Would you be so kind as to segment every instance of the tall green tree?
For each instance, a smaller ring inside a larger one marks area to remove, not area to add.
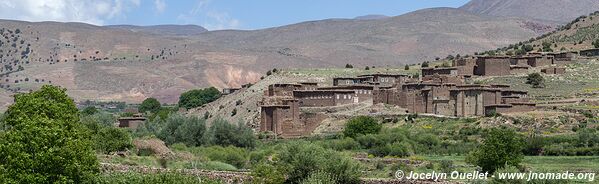
[[[64,89],[57,87],[46,85],[39,90],[31,93],[15,95],[14,104],[9,107],[5,114],[4,122],[8,126],[7,131],[0,135],[0,183],[81,183],[93,178],[95,173],[99,172],[98,162],[93,150],[92,143],[86,129],[79,122],[79,112],[72,99],[67,96]]]
[[[183,107],[187,109],[195,108],[205,104],[213,101],[217,99],[221,96],[221,92],[217,89],[213,87],[209,87],[211,88],[200,89],[196,89],[192,90],[182,93],[179,99],[179,107]]]
[[[153,98],[147,98],[140,104],[139,109],[140,112],[150,112],[154,113],[158,112],[161,108],[161,104],[160,103],[157,99]]]
[[[379,132],[381,130],[382,126],[381,124],[377,123],[377,120],[371,117],[367,116],[358,116],[360,117],[356,117],[349,120],[346,125],[343,132],[344,136],[349,137],[355,138],[359,135],[371,134],[375,134]]]
[[[527,84],[531,84],[533,88],[543,88],[545,87],[544,80],[543,76],[542,76],[538,73],[532,73],[527,76],[527,80],[526,82]]]
[[[504,128],[494,128],[489,131],[484,140],[482,145],[478,147],[478,149],[470,153],[467,159],[468,162],[480,166],[483,170],[492,173],[496,171],[496,170],[505,166],[518,166],[524,157],[523,151],[524,149],[524,141],[521,135],[510,129]]]

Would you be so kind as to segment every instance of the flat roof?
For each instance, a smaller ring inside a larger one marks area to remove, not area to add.
[[[358,75],[358,77],[362,77],[375,76],[410,76],[406,74],[390,74],[380,73],[376,73],[374,74],[368,74],[362,75]]]
[[[324,92],[341,93],[355,93],[355,91],[351,90],[295,90],[292,92],[307,93],[315,93]]]

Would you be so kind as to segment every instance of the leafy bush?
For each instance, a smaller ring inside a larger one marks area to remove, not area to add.
[[[225,120],[221,119],[216,119],[212,124],[208,131],[207,138],[208,143],[215,145],[228,146],[230,145],[240,147],[253,148],[256,143],[256,139],[254,136],[252,129],[242,124],[241,122],[236,125],[232,124]]]
[[[538,73],[532,73],[528,75],[527,78],[526,84],[531,84],[533,88],[543,88],[545,87],[544,82],[544,78]]]
[[[132,138],[128,130],[114,127],[103,127],[94,137],[94,143],[96,150],[100,151],[104,153],[110,153],[118,151],[124,151],[133,147],[132,142]]]
[[[196,89],[192,90],[182,93],[179,99],[178,105],[187,109],[195,108],[205,104],[213,101],[217,99],[221,96],[221,92],[217,89],[213,87],[209,87],[211,88],[200,89]]]
[[[248,156],[247,158],[248,153],[245,149],[231,146],[226,147],[216,146],[209,147],[203,147],[197,150],[196,153],[203,155],[213,161],[218,161],[230,164],[238,168],[245,168],[248,161]]]
[[[161,108],[161,104],[160,103],[157,99],[153,98],[147,98],[140,104],[139,108],[138,108],[140,112],[150,112],[154,113],[158,112]]]
[[[225,163],[218,161],[208,161],[204,162],[190,162],[185,164],[184,167],[187,169],[199,169],[206,170],[225,171],[237,171],[238,169],[234,166],[230,164]]]
[[[98,111],[94,106],[87,106],[89,107],[85,107],[81,112],[82,115],[92,115],[99,112]]]
[[[254,167],[252,170],[251,176],[253,177],[253,183],[260,184],[280,184],[285,182],[285,176],[283,170],[284,169],[277,168],[277,167],[270,164],[263,163]]]
[[[164,173],[152,174],[130,173],[113,173],[111,174],[104,174],[96,177],[92,183],[99,184],[162,184],[166,183],[189,184],[216,184],[221,182],[205,178],[201,178],[196,176],[186,175],[175,173]]]
[[[468,155],[467,162],[480,166],[483,170],[492,173],[505,165],[517,166],[522,160],[524,156],[523,154],[524,144],[522,137],[512,130],[503,128],[494,128],[489,131],[485,138],[483,144],[479,148]]]
[[[9,107],[5,114],[4,123],[10,127],[0,135],[0,172],[0,183],[80,183],[88,181],[99,171],[98,161],[93,151],[92,143],[86,130],[79,122],[79,112],[72,99],[67,96],[64,89],[57,87],[46,85],[39,90],[31,93],[15,95],[14,104]]]
[[[346,183],[350,184],[355,183],[359,183],[359,179],[361,172],[361,166],[352,159],[345,157],[334,151],[306,142],[300,141],[290,143],[284,146],[279,154],[279,161],[275,164],[280,166],[287,176],[286,183],[298,183],[306,179],[316,172],[323,172],[331,175],[334,179],[336,183]]]
[[[354,138],[361,134],[375,134],[379,132],[381,130],[382,126],[381,124],[377,123],[377,120],[371,117],[367,116],[359,116],[348,121],[343,132],[343,133],[346,137],[350,137]]]
[[[204,137],[206,130],[205,120],[197,117],[188,117],[178,114],[171,114],[164,122],[164,127],[161,128],[157,136],[162,140],[168,145],[176,143],[183,143],[189,146],[197,146],[202,145],[206,142]]]
[[[337,179],[332,176],[331,174],[324,172],[323,172],[318,171],[314,172],[307,178],[300,183],[302,184],[337,184]]]

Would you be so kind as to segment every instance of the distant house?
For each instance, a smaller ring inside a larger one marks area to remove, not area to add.
[[[141,116],[136,116],[132,117],[122,117],[118,119],[118,127],[124,128],[128,128],[135,129],[146,120],[146,118]]]
[[[222,94],[225,95],[231,94],[241,89],[242,88],[223,88],[222,90]]]
[[[593,49],[581,50],[580,52],[580,56],[584,56],[589,57],[599,56],[599,48],[595,48]]]

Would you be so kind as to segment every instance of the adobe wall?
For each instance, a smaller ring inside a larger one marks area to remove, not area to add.
[[[475,73],[476,75],[485,76],[498,76],[509,75],[510,73],[510,63],[509,58],[496,57],[492,57],[488,58],[481,58],[477,59],[477,64],[475,68]]]
[[[537,56],[535,57],[529,57],[528,60],[528,65],[532,67],[536,67],[547,66],[553,64],[553,62],[554,58],[551,56]]]

